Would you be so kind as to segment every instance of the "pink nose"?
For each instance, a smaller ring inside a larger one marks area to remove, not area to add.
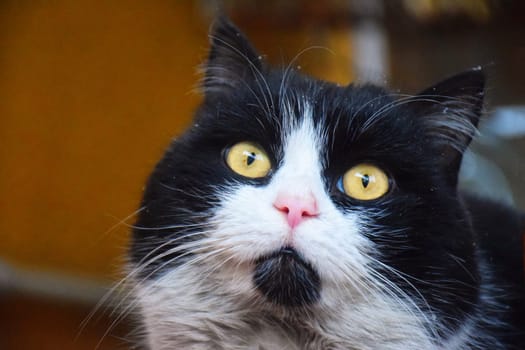
[[[274,203],[274,207],[280,211],[286,214],[287,218],[288,224],[292,229],[299,225],[305,218],[317,216],[319,214],[316,201],[313,195],[300,196],[284,194],[279,194]]]

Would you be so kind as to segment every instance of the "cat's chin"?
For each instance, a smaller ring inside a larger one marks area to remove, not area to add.
[[[283,247],[283,248],[269,255],[263,256],[256,261],[253,278],[255,285],[268,301],[274,304],[290,307],[306,306],[315,303],[320,299],[321,283],[319,275],[315,269],[292,247]]]

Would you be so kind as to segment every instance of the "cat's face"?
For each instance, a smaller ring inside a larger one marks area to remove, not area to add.
[[[476,294],[475,258],[470,229],[456,192],[457,175],[461,156],[475,130],[483,94],[483,73],[478,70],[469,71],[445,81],[415,96],[400,95],[372,86],[338,86],[299,75],[293,69],[273,70],[267,68],[241,34],[226,22],[216,26],[204,84],[205,100],[189,130],[175,141],[150,178],[132,242],[131,262],[138,272],[140,283],[166,278],[177,269],[195,266],[195,273],[226,294],[235,293],[239,298],[271,308],[306,308],[348,302],[366,302],[368,295],[375,293],[410,299],[420,307],[458,317],[471,306],[455,300],[474,299]]]

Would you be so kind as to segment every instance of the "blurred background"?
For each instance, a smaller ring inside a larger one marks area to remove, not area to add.
[[[172,138],[184,130],[201,98],[196,88],[199,77],[196,67],[206,59],[209,25],[219,10],[226,12],[273,64],[287,64],[302,51],[295,64],[311,75],[343,84],[368,81],[410,93],[467,68],[482,65],[489,72],[487,118],[481,127],[481,137],[465,158],[460,185],[525,209],[525,26],[525,2],[518,0],[391,0],[257,1],[121,0],[31,1],[5,0],[0,2],[0,349],[129,349],[135,323],[131,317],[120,319],[109,303],[94,307],[121,277],[130,226],[141,196],[144,181]]]

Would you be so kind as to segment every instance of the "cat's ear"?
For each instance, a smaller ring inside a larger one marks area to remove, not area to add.
[[[207,61],[204,66],[204,78],[202,83],[202,87],[206,95],[218,93],[227,93],[233,89],[246,85],[251,80],[256,80],[261,77],[262,66],[261,57],[256,51],[242,32],[232,23],[225,17],[219,17],[213,24],[210,34],[211,45]]]
[[[477,126],[482,114],[485,91],[485,74],[481,68],[477,67],[444,80],[426,89],[417,95],[415,105],[423,121],[425,129],[425,137],[436,145],[441,164],[445,167],[445,171],[449,174],[451,184],[456,185],[463,152],[465,151],[473,137],[477,132]]]

